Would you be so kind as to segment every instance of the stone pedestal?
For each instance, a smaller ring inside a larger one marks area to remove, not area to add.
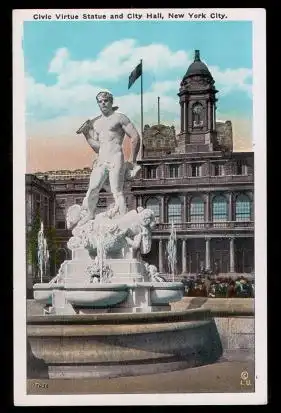
[[[133,258],[128,259],[107,259],[106,262],[109,265],[113,272],[112,282],[117,283],[128,283],[141,282],[145,280],[145,275],[146,273],[143,261]]]
[[[52,295],[52,306],[50,312],[50,314],[64,315],[71,315],[76,314],[76,313],[72,305],[68,303],[68,302],[66,298],[66,292],[63,288],[58,287],[53,290]]]

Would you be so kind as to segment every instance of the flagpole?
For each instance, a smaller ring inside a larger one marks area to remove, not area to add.
[[[160,97],[158,97],[158,125],[160,125]]]
[[[140,152],[141,156],[141,160],[143,157],[143,61],[142,59],[140,60],[141,64],[141,150]]]

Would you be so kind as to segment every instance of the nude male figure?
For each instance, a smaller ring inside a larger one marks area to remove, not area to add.
[[[133,168],[140,168],[136,163],[137,156],[140,146],[140,138],[136,129],[129,119],[123,114],[116,111],[117,107],[113,107],[113,97],[111,93],[107,92],[99,92],[96,98],[98,104],[101,111],[101,115],[94,119],[85,123],[76,133],[83,133],[88,143],[98,155],[96,162],[94,164],[90,179],[89,185],[83,207],[87,209],[87,215],[79,224],[84,224],[89,220],[94,218],[95,211],[99,196],[99,192],[108,178],[110,186],[114,198],[116,211],[118,210],[121,215],[126,214],[126,204],[123,192],[125,169],[125,164],[122,146],[125,134],[132,140],[132,160]]]

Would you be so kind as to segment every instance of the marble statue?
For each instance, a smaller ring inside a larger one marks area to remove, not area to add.
[[[145,269],[147,273],[149,280],[149,281],[154,282],[165,282],[165,279],[162,277],[160,275],[156,266],[145,263]]]
[[[106,257],[120,257],[122,254],[128,256],[131,252],[132,257],[136,257],[140,254],[146,254],[150,252],[152,239],[152,230],[156,222],[154,214],[152,210],[140,207],[136,210],[132,210],[123,215],[112,216],[112,209],[96,215],[95,219],[88,221],[82,225],[77,225],[77,219],[80,217],[83,206],[75,205],[68,209],[67,214],[67,222],[68,228],[72,228],[72,236],[68,243],[68,248],[72,250],[76,248],[87,248],[93,257],[97,254],[98,246],[101,244]]]
[[[113,273],[109,265],[105,263],[102,267],[99,264],[99,260],[97,256],[87,267],[85,271],[87,278],[88,278],[90,283],[96,283],[101,282],[106,283],[111,282],[111,279],[113,275]]]
[[[141,167],[137,165],[136,160],[140,145],[140,136],[130,120],[113,106],[113,96],[108,92],[99,92],[96,98],[101,111],[101,115],[84,123],[76,133],[83,133],[88,143],[97,154],[91,174],[88,189],[82,205],[72,205],[66,212],[66,225],[73,234],[66,245],[71,252],[71,258],[62,263],[56,276],[48,283],[34,286],[35,299],[49,306],[45,313],[52,314],[71,315],[110,311],[116,307],[116,312],[145,312],[170,310],[170,301],[176,301],[182,297],[182,283],[163,285],[164,279],[160,276],[155,266],[143,263],[142,254],[150,253],[152,244],[152,231],[156,223],[155,214],[151,209],[141,207],[128,211],[124,194],[124,182],[135,178]],[[100,190],[109,185],[115,202],[105,212],[97,213],[96,209]],[[43,224],[38,235],[40,271],[46,266],[48,257],[46,240],[44,243]],[[126,134],[132,140],[132,161],[125,161],[122,145]],[[158,282],[158,289],[154,284]]]
[[[79,225],[83,225],[88,221],[94,218],[100,190],[103,186],[109,183],[115,204],[113,212],[123,215],[127,211],[125,199],[123,191],[124,181],[127,178],[134,178],[140,169],[140,166],[135,163],[140,146],[140,137],[135,127],[127,116],[121,113],[117,112],[118,107],[113,107],[113,95],[106,91],[100,91],[96,97],[97,102],[101,111],[101,115],[91,120],[86,121],[79,129],[76,133],[83,133],[88,143],[97,154],[97,158],[94,162],[87,193],[83,203],[83,216],[79,222]],[[125,162],[122,146],[125,134],[131,139],[132,145],[132,162]]]

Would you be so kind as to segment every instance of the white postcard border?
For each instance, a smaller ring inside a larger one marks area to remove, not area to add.
[[[267,288],[266,221],[266,14],[264,9],[253,9],[161,9],[156,12],[168,13],[191,12],[197,13],[204,12],[208,13],[215,12],[228,14],[227,20],[247,20],[253,22],[253,143],[255,157],[255,275],[256,279],[255,290],[256,294],[255,303],[255,393],[205,393],[203,398],[201,393],[195,394],[142,394],[98,395],[26,395],[26,281],[25,270],[26,266],[25,249],[25,184],[26,160],[24,62],[22,45],[23,31],[23,21],[34,20],[33,16],[35,12],[53,14],[60,12],[66,14],[76,12],[76,10],[57,10],[53,9],[45,10],[13,10],[13,173],[13,185],[14,209],[13,213],[14,231],[14,381],[14,402],[15,406],[106,405],[182,405],[265,404],[267,399]],[[102,10],[107,13],[134,12],[133,9]],[[100,13],[101,9],[93,10],[79,10],[79,13]],[[135,9],[137,13],[148,11],[147,9]],[[195,21],[189,18],[184,20]],[[148,10],[154,12],[154,8]]]

